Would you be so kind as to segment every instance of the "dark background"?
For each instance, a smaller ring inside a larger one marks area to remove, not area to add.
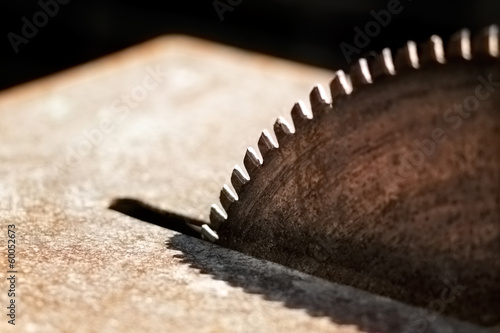
[[[231,11],[225,12],[223,22],[219,17],[211,0],[201,1],[103,0],[71,0],[66,4],[59,6],[59,12],[47,22],[27,44],[21,44],[17,55],[7,37],[10,32],[21,35],[24,16],[33,23],[33,15],[41,9],[38,0],[32,1],[3,0],[0,6],[0,24],[2,39],[0,50],[0,90],[5,88],[85,62],[162,34],[181,33],[196,36],[239,47],[331,69],[345,68],[348,64],[339,47],[341,42],[353,43],[356,25],[363,30],[366,24],[373,19],[369,11],[386,9],[389,1],[279,0],[244,0]],[[459,1],[438,1],[400,0],[403,10],[400,14],[392,16],[390,24],[374,37],[363,51],[379,50],[386,46],[397,48],[409,39],[421,41],[436,33],[444,37],[463,27],[469,27],[473,32],[487,25],[500,22],[500,1],[494,0]],[[241,0],[220,0],[225,3],[236,3]],[[40,0],[47,3],[56,0]]]

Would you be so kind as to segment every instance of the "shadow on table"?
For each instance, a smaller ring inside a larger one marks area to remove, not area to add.
[[[360,330],[368,332],[406,332],[410,333],[425,332],[482,332],[480,328],[450,318],[436,317],[423,309],[407,306],[396,301],[347,286],[329,282],[288,268],[268,261],[258,259],[194,238],[179,233],[167,241],[168,248],[183,252],[177,256],[183,259],[183,262],[218,280],[223,280],[234,286],[243,288],[246,292],[263,295],[267,300],[281,302],[287,307],[305,309],[311,316],[328,316],[337,324],[356,325]]]
[[[282,303],[289,308],[305,309],[311,316],[327,316],[336,324],[353,325],[366,332],[406,332],[411,333],[434,332],[489,332],[476,326],[453,319],[438,316],[420,308],[412,307],[390,299],[347,286],[334,283],[308,275],[268,261],[258,259],[239,253],[182,233],[184,229],[182,225],[188,218],[160,210],[134,199],[116,199],[109,208],[147,222],[181,232],[168,239],[166,243],[167,247],[183,253],[175,255],[185,263],[205,274],[210,274],[214,279],[226,281],[232,286],[241,287],[245,292],[263,295],[265,299]]]

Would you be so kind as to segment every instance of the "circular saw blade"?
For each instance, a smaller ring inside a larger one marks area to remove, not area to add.
[[[500,321],[500,150],[500,69],[498,29],[493,25],[471,40],[466,29],[451,37],[445,49],[440,38],[435,36],[421,46],[409,41],[393,58],[389,49],[370,59],[360,59],[351,69],[349,75],[338,71],[330,85],[331,101],[319,86],[310,93],[311,112],[306,111],[304,103],[296,103],[291,112],[294,132],[281,117],[273,126],[278,143],[265,131],[258,142],[262,160],[250,149],[243,160],[249,178],[237,167],[232,174],[232,184],[236,193],[226,186],[221,191],[220,201],[227,215],[215,206],[211,210],[211,226],[218,234],[218,244],[336,282],[346,284],[423,307],[440,307],[433,309],[481,324],[494,324]]]

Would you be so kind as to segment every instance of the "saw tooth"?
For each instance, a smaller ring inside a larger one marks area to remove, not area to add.
[[[212,204],[209,217],[210,221],[210,225],[213,229],[217,229],[227,218],[227,217],[216,204]]]
[[[217,233],[206,224],[203,224],[201,228],[201,231],[202,239],[205,239],[211,242],[215,242],[219,240],[219,237]]]
[[[429,40],[421,45],[421,51],[420,58],[422,64],[433,63],[443,64],[447,62],[446,61],[444,51],[443,42],[441,38],[436,35],[432,35]]]
[[[280,145],[283,141],[283,139],[292,133],[290,129],[290,127],[287,122],[283,117],[278,117],[278,118],[274,124],[274,132],[278,142]]]
[[[471,48],[470,31],[467,29],[462,29],[451,36],[447,46],[447,50],[446,54],[447,58],[452,59],[462,59],[471,60]]]
[[[319,84],[313,88],[309,95],[310,102],[313,116],[315,112],[322,112],[323,108],[329,104],[327,100],[327,95],[322,85]]]
[[[372,75],[372,81],[380,77],[387,76],[391,76],[396,74],[396,72],[393,61],[391,50],[388,48],[384,48],[380,54],[376,55],[370,67],[370,71]]]
[[[408,41],[405,46],[400,49],[396,52],[395,60],[394,64],[397,71],[401,69],[408,69],[406,68],[415,69],[419,69],[419,61],[416,42],[412,41]]]
[[[353,88],[351,83],[350,76],[346,74],[342,70],[338,70],[340,71],[335,72],[335,78],[331,81],[330,86],[331,98],[332,96],[332,103],[336,99],[341,96],[349,95],[352,92]]]
[[[297,129],[305,122],[309,119],[306,112],[307,108],[303,102],[299,100],[297,103],[295,103],[291,111],[291,115],[293,123],[295,128],[295,132],[297,132]]]
[[[499,27],[496,25],[492,25],[484,29],[473,38],[472,45],[473,49],[472,51],[474,56],[499,57],[500,53],[499,46]]]
[[[264,160],[265,155],[271,150],[277,148],[277,146],[272,138],[270,134],[267,130],[264,130],[261,135],[258,141],[258,147]]]
[[[367,59],[361,58],[351,67],[350,72],[350,76],[353,88],[373,83],[370,71],[368,64]]]
[[[255,151],[252,147],[249,147],[246,152],[244,159],[244,165],[250,177],[251,178],[254,171],[260,167],[262,163],[261,162],[257,156],[256,152]]]
[[[232,191],[225,183],[220,194],[220,201],[222,206],[226,212],[227,212],[230,206],[233,202],[237,201],[237,196]]]
[[[231,177],[231,183],[233,186],[237,194],[241,193],[241,190],[243,187],[249,180],[246,176],[244,176],[243,172],[240,167],[237,164],[233,170]]]

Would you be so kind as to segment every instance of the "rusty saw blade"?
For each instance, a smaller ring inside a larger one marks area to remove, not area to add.
[[[274,125],[274,137],[265,130],[258,141],[260,156],[250,148],[243,159],[246,172],[237,166],[231,177],[232,187],[225,185],[219,196],[223,211],[216,205],[212,206],[210,224],[202,227],[203,236],[225,247],[281,264],[332,281],[349,285],[481,324],[499,324],[500,317],[500,66],[498,28],[492,25],[471,39],[468,30],[462,30],[451,37],[445,47],[439,36],[432,36],[428,42],[419,45],[410,41],[393,56],[388,48],[376,56],[358,60],[348,74],[338,70],[330,86],[330,98],[319,85],[310,94],[311,111],[300,101],[291,110],[294,130],[281,117]]]

